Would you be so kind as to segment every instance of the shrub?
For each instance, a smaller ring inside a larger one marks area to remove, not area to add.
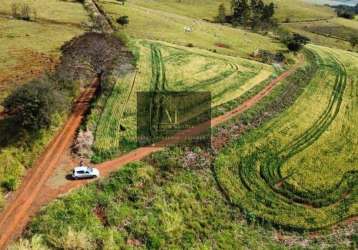
[[[185,46],[190,47],[195,47],[193,43],[189,43]]]
[[[94,249],[93,244],[91,240],[91,236],[88,232],[84,231],[83,230],[78,232],[73,230],[71,227],[69,227],[66,234],[59,239],[54,245],[62,249],[73,250],[81,250]]]
[[[8,178],[2,182],[1,186],[6,190],[8,191],[12,191],[16,190],[18,183],[17,179],[14,177],[10,177]]]
[[[128,24],[129,23],[128,16],[121,16],[117,18],[116,21],[117,23],[123,26]]]
[[[8,113],[12,115],[19,130],[36,131],[42,128],[47,128],[51,125],[52,115],[63,108],[64,100],[64,96],[51,85],[51,83],[37,80],[21,86],[16,89],[12,94],[5,99],[4,106]]]

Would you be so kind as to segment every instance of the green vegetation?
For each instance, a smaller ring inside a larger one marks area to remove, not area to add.
[[[26,83],[26,86],[18,90],[5,102],[12,106],[17,102],[19,108],[23,104],[26,109],[12,110],[17,116],[19,124],[15,125],[13,120],[0,118],[0,207],[2,207],[3,193],[15,190],[19,184],[21,177],[34,162],[54,135],[65,117],[57,109],[53,113],[55,106],[48,105],[59,97],[58,92],[46,85],[29,83],[33,79],[37,78],[46,71],[51,71],[57,63],[59,55],[59,50],[63,43],[80,34],[84,31],[82,25],[88,22],[88,15],[81,4],[70,1],[44,0],[21,0],[17,1],[2,1],[0,8],[0,35],[1,39],[0,46],[0,113],[5,108],[1,105],[16,87]],[[11,18],[14,10],[12,6],[13,2],[18,5],[17,14],[22,15],[23,6],[27,7],[31,22]],[[39,127],[42,128],[35,133],[23,130],[24,128]],[[38,111],[43,112],[41,118]],[[29,107],[30,102],[35,106]],[[67,102],[67,97],[62,101]],[[29,102],[25,103],[26,98]]]
[[[1,32],[0,55],[0,102],[8,95],[15,86],[26,82],[37,77],[43,72],[47,70],[52,70],[59,56],[59,49],[63,43],[69,40],[73,37],[83,32],[82,24],[86,24],[89,20],[86,12],[81,4],[69,1],[45,0],[20,0],[18,1],[3,1],[0,7],[0,28]],[[15,20],[10,17],[12,14],[12,2],[20,5],[27,4],[31,10],[31,15],[35,18],[31,22],[27,22],[19,20]],[[32,15],[36,11],[36,18]],[[0,111],[3,109],[0,104]]]
[[[133,7],[141,7],[172,13],[183,16],[199,19],[214,21],[217,14],[219,5],[224,3],[228,15],[231,5],[231,0],[218,0],[214,1],[210,0],[167,0],[157,0],[153,1],[143,0],[130,0],[125,4]],[[275,12],[275,19],[276,17],[280,23],[288,20],[292,21],[315,20],[330,18],[336,16],[335,12],[331,9],[327,7],[310,4],[301,0],[263,0],[266,4],[273,2],[277,9]],[[113,1],[104,0],[111,3]]]
[[[100,183],[93,184],[51,204],[31,223],[28,233],[31,243],[35,239],[41,238],[44,245],[54,248],[62,248],[68,240],[70,232],[89,244],[89,249],[149,248],[153,249],[170,248],[205,248],[216,247],[221,249],[236,248],[241,248],[243,244],[252,249],[280,249],[277,243],[273,242],[272,237],[273,232],[253,225],[249,226],[240,216],[239,211],[228,206],[217,188],[209,166],[196,170],[183,168],[177,161],[182,161],[184,152],[178,149],[155,154],[152,158],[156,165],[141,162],[129,164],[122,170]],[[75,241],[68,249],[81,249]]]
[[[12,15],[12,8],[14,3],[20,5],[27,4],[31,10],[36,12],[36,16],[35,19],[52,21],[56,23],[75,25],[79,26],[80,24],[88,21],[88,15],[83,7],[79,2],[70,0],[66,1],[52,0],[14,0],[10,1],[3,1],[0,7],[0,13],[5,14]]]
[[[275,6],[273,2],[266,4],[261,0],[233,0],[231,3],[232,14],[229,19],[232,24],[236,25],[241,24],[239,25],[249,26],[253,29],[269,29],[277,25],[276,21],[273,18],[275,11]]]
[[[341,18],[331,18],[333,19],[312,22],[308,22],[294,23],[283,24],[283,27],[292,32],[296,32],[306,36],[314,43],[319,45],[348,50],[352,49],[350,42],[351,38],[357,34],[358,30],[358,22],[353,20],[349,20]]]
[[[185,46],[191,43],[194,47],[216,51],[221,54],[236,56],[247,57],[258,48],[260,48],[271,51],[276,51],[282,49],[282,46],[271,38],[251,32],[236,28],[221,25],[190,17],[175,14],[176,12],[168,12],[136,4],[136,1],[131,1],[123,5],[118,4],[115,0],[100,0],[99,4],[111,19],[115,20],[121,16],[128,16],[130,22],[125,28],[118,24],[115,24],[118,29],[124,31],[130,36],[134,38],[164,41],[173,44]],[[145,1],[152,5],[156,1]],[[224,44],[227,46],[217,46],[217,44]],[[215,6],[215,16],[217,11],[217,6]],[[186,28],[192,31],[186,32]],[[175,4],[180,6],[180,3]],[[195,0],[195,6],[197,5]]]
[[[163,43],[156,43],[145,41],[141,41],[136,44],[140,50],[140,56],[137,64],[139,71],[134,82],[134,72],[123,75],[110,80],[114,86],[102,112],[94,112],[89,118],[88,126],[89,130],[94,131],[95,141],[93,148],[95,153],[93,160],[96,162],[111,158],[116,154],[122,153],[137,147],[136,128],[136,92],[152,90],[185,91],[210,91],[212,95],[212,108],[216,107],[239,97],[269,77],[273,72],[272,67],[256,62],[217,54],[194,48],[189,48]]]
[[[215,167],[219,182],[232,203],[240,207],[249,219],[260,219],[266,222],[285,228],[294,229],[303,231],[324,228],[357,214],[357,173],[356,164],[352,157],[357,150],[354,141],[357,136],[354,127],[356,100],[355,92],[357,87],[352,83],[358,78],[355,74],[357,61],[351,54],[311,46],[310,49],[316,51],[316,64],[319,70],[302,95],[292,107],[261,128],[253,131],[232,144],[217,158]],[[324,84],[325,88],[320,87]]]

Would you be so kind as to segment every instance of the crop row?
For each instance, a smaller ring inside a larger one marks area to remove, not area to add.
[[[265,136],[265,132],[254,132],[245,137],[221,154],[216,162],[215,168],[219,183],[230,201],[241,208],[245,213],[248,219],[256,219],[282,227],[298,230],[313,230],[334,224],[357,213],[356,208],[358,190],[357,186],[358,180],[358,172],[353,170],[345,173],[342,178],[334,187],[323,192],[307,191],[299,191],[287,181],[296,173],[292,172],[283,178],[281,171],[282,167],[290,158],[308,148],[328,129],[340,111],[347,81],[347,73],[344,65],[335,58],[323,59],[315,52],[315,58],[310,61],[312,67],[319,66],[318,76],[323,76],[333,71],[336,77],[331,94],[328,98],[328,103],[326,107],[318,117],[306,131],[292,140],[281,150],[280,142],[273,138],[268,140],[264,143],[251,147],[245,146],[250,141],[257,137]]]

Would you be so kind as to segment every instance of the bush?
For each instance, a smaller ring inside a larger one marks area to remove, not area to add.
[[[337,12],[337,16],[340,17],[348,19],[354,19],[355,15],[355,13],[351,11],[343,10],[338,10]]]
[[[18,182],[16,178],[14,177],[9,177],[9,178],[3,181],[1,185],[4,189],[8,191],[12,191],[16,190],[17,186],[18,186]]]
[[[287,35],[287,33],[283,38],[282,36],[281,40],[287,47],[289,51],[297,52],[301,50],[305,44],[307,44],[310,40],[310,39],[302,35],[295,33]]]
[[[4,106],[8,113],[13,117],[17,127],[19,130],[36,131],[42,128],[48,128],[51,124],[53,114],[59,111],[63,108],[64,100],[64,96],[57,90],[54,87],[51,83],[37,80],[21,86],[16,89],[12,94],[5,99]]]
[[[117,23],[123,26],[128,24],[129,23],[128,16],[121,16],[117,18],[116,21]]]
[[[189,43],[185,46],[190,47],[195,47],[193,43]]]

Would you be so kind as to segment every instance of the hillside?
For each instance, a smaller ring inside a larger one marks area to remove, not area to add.
[[[228,12],[230,0],[128,0],[123,4],[115,0],[98,0],[92,3],[114,32],[104,35],[99,33],[94,14],[89,15],[79,2],[51,0],[28,1],[39,12],[37,21],[28,22],[11,18],[11,5],[7,3],[0,7],[0,37],[5,37],[0,50],[6,60],[0,61],[0,71],[10,70],[11,76],[28,71],[25,78],[15,78],[17,83],[36,77],[35,69],[23,70],[28,53],[39,54],[56,64],[61,44],[93,26],[94,47],[101,56],[94,61],[100,66],[91,70],[95,78],[90,88],[85,90],[93,99],[76,101],[71,116],[43,157],[50,160],[49,167],[43,159],[33,173],[40,181],[26,179],[29,184],[20,187],[20,196],[9,197],[8,202],[15,201],[0,219],[1,244],[6,244],[13,234],[19,235],[23,227],[29,222],[20,239],[12,243],[10,249],[355,249],[358,245],[356,233],[358,229],[358,119],[358,57],[348,41],[358,30],[357,21],[338,18],[330,8],[293,0],[272,0],[277,6],[275,16],[283,28],[309,37],[312,41],[299,51],[290,52],[273,31],[255,32],[247,28],[213,22],[220,4],[224,3]],[[8,183],[15,179],[17,186],[21,176],[45,147],[66,117],[58,117],[55,125],[40,132],[31,149],[20,142],[2,146],[0,137],[0,178],[1,187],[0,204]],[[175,126],[178,121],[184,128],[150,145],[141,145],[140,122],[147,114],[150,120],[143,120],[150,133],[174,127],[170,112],[175,105]],[[80,161],[101,171],[101,179],[79,180],[71,175],[73,168]],[[167,106],[167,101],[172,93],[210,93],[210,104],[205,106],[200,98],[183,99]],[[113,40],[118,46],[115,51],[103,49],[98,43],[102,36]],[[209,143],[189,143],[204,131],[211,135]],[[30,59],[40,75],[50,64]],[[150,93],[148,107],[138,100],[143,92]],[[117,19],[127,15],[130,23],[120,25]],[[0,119],[0,133],[6,134],[6,123]],[[210,117],[202,121],[197,117],[208,112]],[[19,225],[5,225],[12,217]],[[106,58],[116,55],[112,63],[107,65]],[[126,61],[114,52],[127,54]],[[80,44],[79,48],[93,52]],[[78,69],[70,64],[69,70]]]
[[[51,70],[55,65],[59,55],[59,49],[64,42],[84,32],[84,25],[89,22],[88,15],[82,5],[78,3],[53,0],[41,0],[33,1],[29,0],[20,2],[12,1],[2,1],[0,8],[0,26],[1,32],[0,55],[0,103],[14,86],[14,85],[25,82],[38,76],[46,70]],[[12,18],[12,5],[15,3],[21,3],[28,4],[32,18],[36,19],[36,22],[29,22]]]
[[[222,3],[224,3],[228,14],[230,13],[230,0],[218,0],[214,1],[208,0],[198,0],[194,1],[190,0],[184,0],[180,1],[174,0],[132,0],[127,3],[135,5],[177,14],[190,17],[202,19],[213,20],[217,14],[218,6]],[[330,18],[335,15],[332,10],[324,6],[320,6],[308,3],[303,0],[265,0],[266,3],[272,2],[277,6],[276,17],[280,21],[284,21],[288,18],[292,21],[314,20]]]

